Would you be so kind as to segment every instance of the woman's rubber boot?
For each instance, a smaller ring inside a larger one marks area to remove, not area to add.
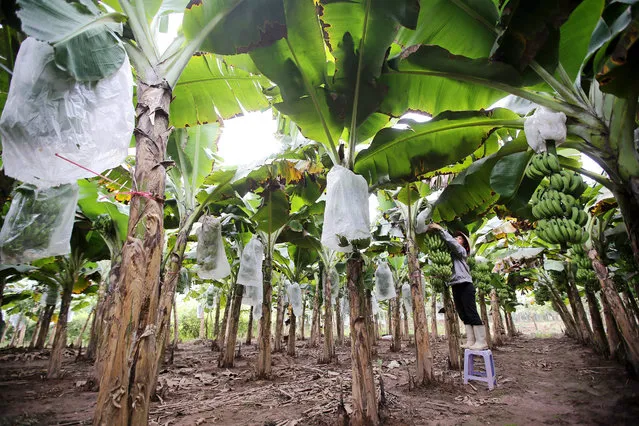
[[[484,350],[489,348],[486,341],[486,330],[484,325],[480,326],[473,326],[473,328],[475,339],[475,343],[468,349],[477,350]]]
[[[465,325],[466,333],[466,343],[462,344],[461,347],[463,349],[469,348],[473,345],[474,345],[476,340],[475,337],[474,330],[472,325]]]

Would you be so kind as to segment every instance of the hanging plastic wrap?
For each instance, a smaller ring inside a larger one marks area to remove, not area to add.
[[[78,196],[78,186],[74,184],[42,189],[38,189],[30,185],[25,184],[16,189],[12,202],[0,232],[0,260],[6,264],[26,263],[47,257],[67,254],[71,252],[70,241]]]
[[[389,266],[386,262],[381,262],[375,272],[375,290],[374,295],[378,301],[382,301],[394,298],[396,295],[395,286],[391,270]]]
[[[432,210],[432,206],[428,206],[428,207],[421,211],[417,216],[415,226],[415,232],[419,234],[426,232],[427,229],[426,222],[431,216]]]
[[[370,242],[369,198],[367,182],[364,178],[341,166],[334,166],[327,175],[327,191],[321,243],[325,246],[339,252],[349,253],[353,251],[353,246],[359,249],[367,247]]]
[[[197,253],[197,262],[199,266],[198,272],[198,276],[203,279],[219,280],[229,276],[231,272],[231,268],[227,258],[224,246],[224,242],[221,232],[221,220],[212,216],[203,216],[200,220],[201,226],[197,233],[198,241],[196,255]]]
[[[566,115],[562,112],[555,112],[544,107],[538,107],[532,116],[527,117],[524,126],[524,130],[528,144],[536,153],[546,152],[546,140],[553,140],[558,144],[565,141],[567,132],[566,125]]]
[[[411,289],[410,284],[406,283],[402,285],[401,292],[401,296],[404,303],[406,307],[409,312],[412,312],[412,300]]]
[[[296,317],[301,317],[303,308],[302,293],[299,284],[295,283],[287,286],[287,295],[293,311]]]
[[[262,311],[261,308],[263,301],[263,289],[262,285],[258,286],[245,286],[242,301],[243,305],[251,306],[253,310],[253,317],[258,319],[261,318]]]
[[[238,271],[237,283],[241,284],[248,287],[262,287],[263,281],[262,263],[263,261],[264,249],[262,244],[257,237],[253,237],[245,247],[242,253],[239,272]]]
[[[97,82],[78,82],[56,66],[53,49],[50,45],[28,37],[21,45],[16,61],[7,100],[0,119],[0,132],[3,148],[2,157],[6,175],[42,188],[74,182],[81,178],[95,177],[92,173],[55,156],[56,153],[98,173],[120,165],[127,156],[134,126],[133,87],[131,68],[127,57],[120,69],[112,75]]]
[[[55,306],[57,302],[58,298],[58,292],[56,287],[50,286],[43,292],[43,293],[41,297],[40,304],[43,306]]]
[[[375,316],[376,315],[379,313],[379,304],[375,294],[372,294],[371,297],[372,314]]]
[[[200,303],[197,308],[197,318],[200,319],[204,318],[204,305],[201,303]]]

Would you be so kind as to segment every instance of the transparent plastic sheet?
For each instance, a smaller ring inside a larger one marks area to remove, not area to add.
[[[323,245],[335,251],[348,253],[353,251],[353,243],[359,247],[366,247],[370,241],[369,199],[368,186],[364,178],[341,166],[333,166],[327,176],[327,188],[326,203],[321,241]]]
[[[55,65],[53,48],[48,44],[28,37],[21,45],[16,61],[7,100],[0,119],[0,131],[3,147],[2,156],[6,175],[42,188],[75,182],[79,178],[95,177],[92,173],[55,156],[56,153],[98,173],[120,165],[127,156],[135,121],[133,102],[133,84],[131,68],[127,57],[121,68],[111,76],[96,82],[78,82]]]
[[[302,297],[302,293],[299,284],[295,283],[287,286],[287,291],[289,302],[296,317],[300,317],[302,314],[303,306]]]
[[[14,197],[0,232],[0,258],[3,263],[8,264],[25,263],[52,256],[69,254],[71,250],[70,241],[78,196],[78,186],[74,184],[63,185],[44,189],[38,189],[31,185],[23,184],[15,190]]]
[[[381,262],[375,272],[375,290],[374,295],[378,301],[382,301],[394,298],[396,295],[395,287],[392,272],[389,266],[386,262]]]
[[[566,115],[562,112],[556,112],[544,107],[538,107],[535,111],[532,116],[527,117],[524,126],[524,130],[528,144],[536,153],[546,152],[546,140],[553,140],[558,144],[565,141],[567,132],[566,125]]]
[[[403,301],[406,306],[408,311],[412,313],[412,300],[411,289],[410,284],[406,283],[402,285],[401,290],[401,296]]]
[[[198,272],[198,276],[203,279],[208,279],[219,280],[229,276],[231,272],[231,268],[227,258],[224,246],[224,242],[221,232],[221,219],[206,215],[200,219],[201,226],[197,233],[198,241],[196,252],[197,256],[197,262],[199,266]]]
[[[339,274],[335,268],[332,268],[329,273],[331,278],[331,302],[333,306],[338,296],[340,287]]]
[[[263,281],[262,263],[263,261],[264,249],[262,244],[257,237],[253,237],[245,247],[242,253],[239,272],[238,271],[237,283],[241,284],[248,287],[262,287]]]

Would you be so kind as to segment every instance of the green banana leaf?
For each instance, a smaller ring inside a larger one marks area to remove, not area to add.
[[[206,36],[199,48],[208,52],[229,55],[248,52],[259,47],[267,46],[286,36],[287,32],[283,0],[200,0],[189,2],[185,11],[182,26],[186,40],[198,40],[202,35]],[[218,23],[210,32],[209,27],[218,19]]]
[[[426,173],[434,171],[463,159],[478,149],[496,129],[504,126],[521,127],[523,123],[517,114],[505,109],[496,109],[488,111],[478,111],[444,112],[430,121],[423,123],[404,121],[408,126],[404,128],[389,128],[381,130],[375,137],[370,146],[359,153],[355,159],[354,171],[366,178],[370,185],[376,186],[390,182],[397,183],[414,181]]]
[[[272,189],[267,187],[262,194],[262,203],[257,211],[251,219],[256,223],[256,229],[270,234],[274,233],[288,222],[289,218],[290,207],[287,194],[281,189]]]
[[[22,30],[28,35],[53,45],[56,64],[79,81],[97,81],[114,73],[124,64],[125,52],[117,36],[121,31],[121,23],[127,18],[119,12],[105,14],[91,1],[39,0],[18,0],[20,8],[18,15],[22,23]]]
[[[172,125],[176,127],[185,127],[211,123],[236,116],[246,111],[259,110],[269,107],[269,101],[262,91],[270,86],[270,82],[263,76],[251,74],[238,68],[230,67],[221,59],[209,54],[194,56],[188,63],[173,91],[174,99],[170,106],[170,120]]]

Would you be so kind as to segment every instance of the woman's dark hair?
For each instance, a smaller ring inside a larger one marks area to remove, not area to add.
[[[469,242],[468,238],[464,233],[460,231],[456,231],[453,235],[455,237],[461,236],[463,241],[463,244],[462,244],[468,255],[470,252],[471,251]]]

